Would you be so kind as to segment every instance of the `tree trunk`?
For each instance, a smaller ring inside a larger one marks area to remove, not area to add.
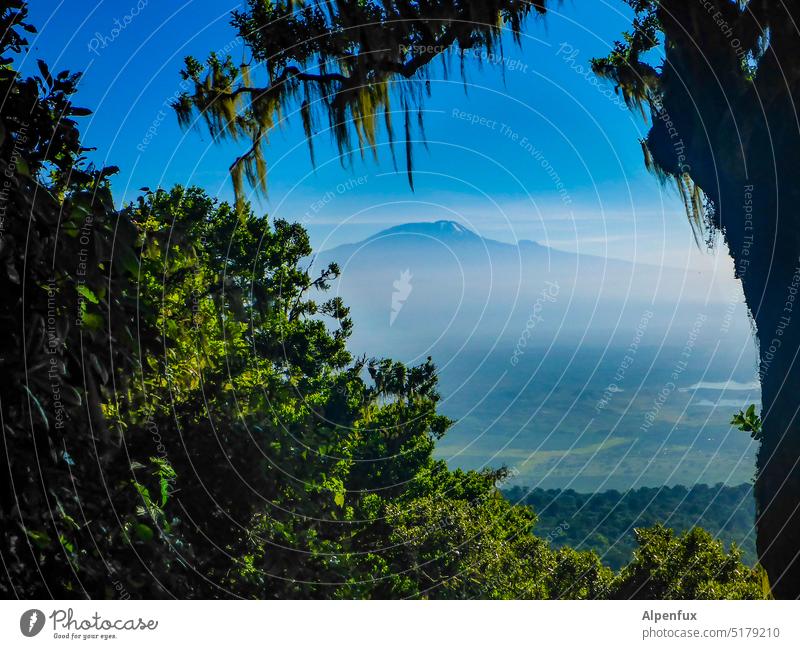
[[[760,562],[767,572],[774,596],[781,598],[799,598],[800,592],[800,357],[800,249],[798,245],[796,219],[792,213],[797,207],[796,197],[792,203],[783,203],[786,207],[773,206],[775,227],[770,254],[765,250],[760,251],[758,264],[753,269],[753,278],[745,283],[745,295],[757,327],[760,362],[759,373],[762,389],[762,416],[764,420],[756,472],[757,545]],[[787,199],[787,191],[778,191],[777,196]]]
[[[743,287],[746,302],[755,323],[759,349],[763,426],[756,470],[757,545],[760,563],[766,570],[775,597],[800,598],[800,357],[800,122],[795,98],[800,88],[800,68],[785,63],[796,60],[798,38],[791,14],[773,23],[772,38],[754,76],[746,74],[731,35],[721,28],[704,6],[682,0],[660,0],[658,15],[665,34],[666,61],[659,78],[661,103],[654,107],[653,124],[647,143],[654,165],[669,177],[691,178],[709,199],[709,221],[724,236]],[[733,25],[744,14],[733,3],[713,0]]]
[[[757,518],[757,547],[761,564],[767,571],[774,596],[780,598],[800,598],[800,422],[798,418],[798,399],[800,384],[797,356],[799,343],[796,326],[793,332],[771,340],[766,335],[760,339],[762,378],[762,392],[764,419],[763,440],[758,454],[756,488]],[[780,350],[773,356],[772,350],[778,340],[782,340]],[[771,366],[766,370],[767,358],[771,358]]]
[[[795,177],[799,168],[785,158],[782,172],[758,173],[755,179],[738,183],[738,193],[730,187],[725,187],[725,199],[719,203],[721,220],[717,225],[724,231],[739,276],[742,280],[745,298],[756,327],[759,351],[763,426],[756,470],[757,549],[761,565],[766,569],[775,598],[800,598],[800,243],[797,210],[800,179]],[[764,169],[762,151],[750,149],[750,164]]]

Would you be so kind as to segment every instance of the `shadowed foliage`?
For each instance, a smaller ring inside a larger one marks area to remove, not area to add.
[[[1,534],[4,579],[0,588],[7,596],[44,597],[84,594],[84,584],[101,597],[110,584],[109,573],[142,579],[142,571],[128,567],[138,554],[134,546],[112,554],[139,501],[136,493],[103,469],[127,465],[125,443],[113,412],[115,381],[133,372],[140,350],[134,304],[127,290],[136,267],[133,224],[119,218],[112,201],[108,178],[115,168],[96,169],[86,162],[75,118],[90,112],[71,103],[79,75],[51,72],[45,62],[38,61],[38,76],[24,78],[11,67],[12,59],[27,46],[26,36],[36,30],[25,22],[25,3],[6,1],[0,13],[0,92],[3,98],[0,155],[3,172],[2,225],[0,232],[0,292],[3,296],[0,318],[0,393],[3,435],[0,459],[3,468]],[[138,329],[145,338],[153,333],[144,320]]]

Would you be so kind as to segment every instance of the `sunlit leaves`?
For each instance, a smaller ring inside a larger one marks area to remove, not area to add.
[[[730,424],[742,431],[749,433],[754,440],[760,440],[762,431],[762,420],[760,415],[755,412],[756,404],[751,404],[746,411],[740,411],[732,417]]]

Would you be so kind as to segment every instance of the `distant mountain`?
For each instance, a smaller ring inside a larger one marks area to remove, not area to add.
[[[357,329],[355,342],[377,353],[385,344],[413,358],[443,347],[451,351],[467,345],[485,347],[501,340],[507,344],[524,336],[526,343],[546,345],[554,341],[608,341],[609,337],[629,337],[645,317],[649,326],[678,341],[685,337],[699,309],[721,314],[724,310],[708,307],[731,301],[711,275],[695,271],[682,271],[560,251],[526,240],[511,244],[489,239],[453,221],[407,223],[383,230],[359,242],[342,245],[318,254],[316,264],[339,263],[343,275],[334,288],[353,309]]]
[[[454,466],[469,468],[505,465],[514,470],[515,484],[589,491],[700,482],[746,482],[752,476],[753,439],[728,425],[733,411],[759,399],[751,335],[745,307],[709,273],[682,271],[560,251],[529,241],[501,243],[452,221],[406,223],[381,231],[365,239],[318,253],[316,266],[336,261],[343,272],[331,288],[351,307],[355,326],[350,348],[356,353],[417,363],[431,355],[439,368],[442,412],[458,422],[437,446],[438,454]]]

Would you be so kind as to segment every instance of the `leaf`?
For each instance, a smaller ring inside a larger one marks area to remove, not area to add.
[[[88,328],[92,330],[98,330],[102,329],[104,322],[103,318],[97,314],[87,312],[83,314],[82,323]]]
[[[153,530],[149,526],[142,523],[137,523],[134,527],[134,533],[138,539],[144,542],[148,542],[152,540],[154,536]]]
[[[36,531],[32,530],[25,530],[28,536],[39,549],[43,549],[50,545],[51,541],[49,535],[45,532]]]
[[[49,421],[47,415],[38,399],[28,387],[28,386],[23,384],[22,386],[29,396],[36,408],[44,424],[49,431],[50,428]]]
[[[77,288],[76,287],[77,292],[90,302],[94,304],[100,304],[98,299],[92,290],[88,288],[85,284],[79,284]]]
[[[161,501],[160,506],[163,508],[166,504],[168,499],[169,491],[169,482],[167,478],[161,476],[160,481],[160,487]]]
[[[344,506],[345,500],[345,496],[344,492],[337,492],[334,496],[334,501],[337,506],[342,507]]]
[[[126,271],[132,275],[137,276],[140,270],[140,261],[134,253],[129,249],[125,249],[121,254],[121,265]]]
[[[65,549],[71,553],[74,552],[74,547],[72,543],[63,535],[60,535],[59,540],[61,544]]]
[[[152,499],[151,501],[149,490],[145,486],[135,481],[133,483],[136,489],[144,501],[148,508],[152,503]]]
[[[730,424],[735,427],[744,432],[750,433],[751,437],[757,441],[761,439],[763,423],[760,416],[755,412],[755,404],[751,404],[745,412],[741,410],[732,417]]]
[[[42,59],[38,59],[37,63],[39,70],[43,77],[46,81],[49,86],[53,86],[53,79],[50,73],[47,65]]]

